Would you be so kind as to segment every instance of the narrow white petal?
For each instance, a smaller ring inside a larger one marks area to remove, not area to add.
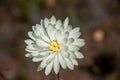
[[[80,31],[80,27],[77,27],[73,29],[72,32],[74,33],[75,32],[79,32]]]
[[[75,59],[71,59],[72,63],[77,66],[78,64],[77,60]]]
[[[62,24],[61,20],[58,20],[56,23],[55,28],[58,29],[60,28]]]
[[[40,36],[44,41],[49,42],[50,42],[50,40],[48,36],[47,37],[43,31],[42,35],[41,33]]]
[[[54,40],[55,39],[54,36],[54,32],[55,32],[53,28],[53,25],[48,25],[47,31],[49,36],[50,40]]]
[[[44,26],[44,23],[42,22],[44,22],[42,18],[40,22],[41,26]]]
[[[37,71],[40,71],[44,69],[44,68],[41,67],[41,65],[40,63],[37,69]]]
[[[49,45],[49,44],[42,40],[38,39],[36,40],[36,44],[40,46],[41,47],[48,47]]]
[[[56,53],[51,53],[50,56],[46,57],[48,58],[46,62],[47,64],[51,62],[55,57]]]
[[[64,28],[66,28],[68,26],[69,22],[69,21],[68,17],[67,17],[64,22]]]
[[[72,33],[70,31],[69,37],[72,38],[70,37],[75,38],[76,38],[80,37],[81,33],[82,32],[78,32]]]
[[[41,24],[36,24],[35,28],[36,28],[37,31],[42,32],[43,30],[43,26],[39,25]]]
[[[74,44],[81,47],[85,45],[85,43],[83,39],[77,39],[72,43]]]
[[[37,23],[35,28],[36,30],[40,28],[41,26],[38,24]]]
[[[72,25],[68,25],[68,26],[65,30],[64,28],[64,32],[68,32],[66,31],[70,32],[72,29]]]
[[[32,61],[35,62],[41,62],[39,61],[43,60],[43,58],[39,58],[33,57]]]
[[[75,53],[76,57],[80,59],[84,58],[83,54],[80,52],[76,51]]]
[[[63,44],[66,44],[68,42],[68,38],[64,38],[63,40]]]
[[[44,56],[46,56],[50,54],[52,52],[48,51],[42,51],[44,52],[40,52],[39,55]]]
[[[39,52],[32,52],[31,54],[32,56],[36,56],[39,55]]]
[[[28,35],[31,39],[35,40],[35,36],[34,38],[33,33],[34,32],[30,31],[29,30]]]
[[[35,32],[36,31],[36,27],[34,26],[32,26],[32,30]]]
[[[75,59],[76,57],[74,53],[73,52],[69,52],[70,56],[71,59]]]
[[[40,30],[40,27],[42,27],[38,24],[35,25],[37,26],[32,26],[33,32],[34,32],[36,36],[40,36],[40,33],[43,29]]]
[[[74,34],[79,32],[80,29],[81,28],[77,27],[75,28],[70,31],[70,35]]]
[[[70,45],[69,48],[70,51],[78,51],[80,48],[79,47],[74,45]]]
[[[31,54],[27,53],[26,55],[25,53],[25,57],[31,57]]]
[[[32,52],[38,52],[34,49],[31,49],[25,48],[25,52],[26,51],[31,53]]]
[[[65,51],[67,54],[68,49],[69,51],[68,46],[64,45],[66,46],[62,46],[61,49],[63,51],[61,51],[64,55]]]
[[[69,54],[68,52],[64,52],[63,55],[64,57],[68,58]]]
[[[58,53],[59,58],[59,62],[60,62],[62,68],[65,69],[66,69],[66,64],[64,59],[62,55]]]
[[[56,23],[56,19],[53,15],[50,20],[51,22],[51,24],[55,24]]]
[[[51,40],[55,40],[55,35],[56,31],[53,27],[52,29],[49,29],[47,30],[50,38]]]
[[[26,39],[28,40],[25,40],[25,43],[29,45],[33,43],[34,42],[30,39]]]
[[[54,71],[57,75],[58,74],[60,66],[59,63],[58,54],[56,54],[54,62]]]
[[[67,43],[68,45],[73,43],[74,41],[74,39],[73,38],[69,38]]]
[[[41,68],[45,68],[47,64],[46,63],[46,59],[42,61],[40,66]]]
[[[53,65],[53,61],[52,61],[46,66],[45,70],[45,74],[48,75],[49,75],[50,71],[51,72]]]
[[[63,33],[64,31],[64,27],[62,26],[58,29]]]
[[[66,38],[67,36],[67,39],[69,35],[69,31],[66,32],[62,35]]]
[[[54,58],[55,54],[53,54],[55,53],[51,54],[45,59],[41,62],[41,67],[43,67],[44,68],[47,64],[48,63]]]
[[[46,17],[44,20],[44,24],[47,29],[49,22],[49,21]]]
[[[66,62],[68,68],[72,70],[74,69],[74,65],[73,64],[68,58],[64,58]]]
[[[27,45],[26,48],[29,49],[35,50],[36,49],[32,46],[34,45]]]
[[[60,30],[56,31],[56,32],[55,36],[58,42],[61,43],[62,41],[62,34]]]

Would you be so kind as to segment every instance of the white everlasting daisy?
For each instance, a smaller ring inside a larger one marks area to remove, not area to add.
[[[40,65],[39,65],[37,70],[39,71],[45,69],[45,74],[48,75],[52,70],[53,69],[56,74],[58,74],[60,67],[60,66],[64,69],[68,68],[67,67],[72,70],[74,69],[74,65],[78,65],[78,63],[76,59],[79,59],[84,58],[83,54],[78,50],[85,44],[84,39],[79,38],[81,34],[81,32],[79,32],[80,28],[78,27],[72,29],[72,27],[73,26],[69,25],[69,20],[67,17],[63,23],[62,24],[61,20],[56,20],[56,19],[53,15],[50,19],[46,18],[43,20],[41,20],[41,23],[34,26],[32,26],[32,30],[34,31],[30,31],[29,30],[28,35],[30,38],[30,39],[25,40],[26,45],[27,43],[26,50],[28,52],[25,57],[32,57],[32,61],[35,62],[40,62]]]

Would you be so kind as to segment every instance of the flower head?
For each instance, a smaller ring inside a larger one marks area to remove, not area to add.
[[[45,18],[44,20],[41,20],[41,23],[34,26],[32,26],[32,30],[34,31],[30,31],[29,30],[28,35],[30,38],[30,39],[25,40],[26,45],[27,43],[26,50],[28,52],[25,57],[32,57],[32,61],[35,62],[40,62],[40,65],[39,65],[37,70],[39,71],[45,69],[45,74],[48,75],[52,70],[53,69],[56,74],[58,74],[60,67],[60,66],[64,69],[68,68],[67,67],[72,70],[74,69],[74,65],[78,65],[78,63],[76,59],[79,59],[84,58],[83,54],[78,50],[85,44],[84,39],[79,38],[81,34],[79,31],[80,29],[81,28],[77,27],[73,29],[71,25],[69,25],[69,20],[67,17],[63,23],[62,24],[61,20],[55,20],[57,19],[53,16],[49,19]]]

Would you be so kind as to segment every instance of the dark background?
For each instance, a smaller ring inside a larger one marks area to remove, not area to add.
[[[85,46],[81,48],[81,52],[85,55],[85,58],[81,60],[78,60],[79,64],[74,70],[68,70],[70,69],[62,70],[61,68],[60,75],[63,80],[120,80],[120,47],[120,0],[0,0],[0,80],[54,80],[56,79],[56,75],[52,72],[49,76],[45,77],[44,71],[38,72],[36,72],[39,63],[33,63],[31,59],[25,57],[24,55],[26,54],[25,49],[26,44],[25,46],[24,40],[28,38],[27,33],[27,32],[31,30],[31,26],[36,24],[40,22],[40,20],[46,17],[50,18],[50,17],[54,15],[57,19],[61,19],[63,21],[68,16],[70,20],[70,24],[74,26],[80,26],[82,34],[81,38],[84,38],[86,42]]]

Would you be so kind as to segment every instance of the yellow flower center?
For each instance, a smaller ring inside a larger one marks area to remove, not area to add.
[[[60,48],[60,47],[57,41],[56,40],[52,40],[54,41],[50,42],[50,46],[49,47],[51,51],[57,52]]]

